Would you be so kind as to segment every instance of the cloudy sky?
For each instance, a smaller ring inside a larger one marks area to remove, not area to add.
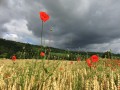
[[[120,53],[120,0],[0,0],[0,38],[5,38],[3,39],[11,40],[38,45],[42,44],[41,43],[41,27],[42,21],[40,20],[39,13],[40,11],[44,11],[48,13],[50,15],[50,19],[46,22],[44,23],[44,27],[43,38],[45,41],[44,45],[50,46],[63,49],[69,49],[78,50],[94,51],[103,52],[111,49],[113,53]],[[50,31],[50,30],[52,26],[53,31]]]

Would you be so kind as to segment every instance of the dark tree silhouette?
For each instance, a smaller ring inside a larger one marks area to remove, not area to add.
[[[104,53],[103,52],[102,58],[106,58],[111,59],[111,53],[112,52],[108,51]]]

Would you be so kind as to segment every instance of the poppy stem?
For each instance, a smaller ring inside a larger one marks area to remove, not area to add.
[[[14,64],[15,64],[14,60],[13,63]]]
[[[41,47],[42,45],[42,40],[43,28],[43,20],[42,22],[42,26],[41,37]]]
[[[90,73],[92,68],[93,67],[90,67]]]

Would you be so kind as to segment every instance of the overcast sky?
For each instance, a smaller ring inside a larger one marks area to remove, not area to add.
[[[39,45],[41,44],[41,35],[41,26],[42,22],[39,17],[39,13],[40,11],[44,11],[49,14],[50,18],[47,22],[44,23],[44,28],[43,37],[45,41],[44,45],[65,49],[70,49],[77,50],[79,47],[79,50],[94,51],[100,52],[104,52],[111,49],[113,53],[120,53],[120,0],[0,0],[0,38],[5,38],[3,39],[11,40],[28,43]],[[52,26],[53,31],[50,31],[50,30]]]

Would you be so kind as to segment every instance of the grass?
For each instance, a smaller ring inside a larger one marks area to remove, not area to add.
[[[36,59],[28,60],[21,60],[23,59],[16,60],[15,64],[10,60],[0,60],[0,90],[120,90],[119,88],[120,86],[120,74],[119,76],[120,71],[120,67],[119,65],[120,61],[118,60],[104,60],[100,58],[99,62],[96,63],[92,68],[88,67],[85,61],[78,62],[76,61],[72,61],[58,60],[43,60],[45,61],[39,60],[34,60]]]

